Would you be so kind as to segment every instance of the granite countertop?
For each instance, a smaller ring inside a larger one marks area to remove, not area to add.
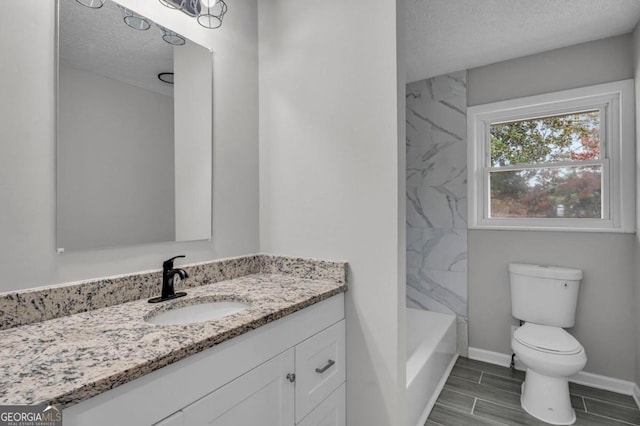
[[[257,272],[252,274],[187,289],[188,296],[159,304],[149,304],[145,299],[128,302],[7,329],[0,331],[0,405],[52,403],[68,407],[234,337],[273,321],[346,290],[345,282],[319,278],[311,279],[289,274]],[[182,325],[156,326],[146,322],[145,318],[170,307],[215,300],[236,300],[248,303],[249,307],[241,312],[213,321]]]

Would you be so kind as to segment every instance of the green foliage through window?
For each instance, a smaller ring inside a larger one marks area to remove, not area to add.
[[[585,112],[504,123],[492,124],[490,129],[491,139],[491,167],[497,167],[521,164],[544,163],[563,161],[576,161],[600,158],[600,139],[599,134],[600,122],[598,110]]]
[[[602,218],[602,164],[580,164],[585,161],[600,159],[600,119],[598,110],[491,125],[491,163],[490,182],[491,218]],[[541,167],[500,171],[501,166],[538,165]],[[567,162],[576,164],[564,164],[561,168],[553,164],[559,162]]]

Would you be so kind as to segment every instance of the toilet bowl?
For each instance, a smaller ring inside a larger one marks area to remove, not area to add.
[[[550,424],[561,425],[571,425],[577,420],[569,396],[568,378],[583,369],[586,364],[587,358],[584,349],[576,339],[561,328],[528,323],[518,329],[514,334],[512,342],[512,348],[517,357],[527,368],[525,381],[522,386],[521,405],[526,412],[535,417]]]

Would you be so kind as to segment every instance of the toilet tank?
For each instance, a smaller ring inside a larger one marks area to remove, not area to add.
[[[509,265],[512,313],[514,317],[523,321],[539,324],[566,328],[574,326],[579,286],[582,275],[582,270],[561,267],[511,263]]]

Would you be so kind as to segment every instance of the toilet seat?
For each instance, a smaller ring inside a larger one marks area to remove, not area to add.
[[[554,327],[530,323],[526,323],[515,331],[513,337],[516,341],[525,346],[534,350],[557,355],[574,355],[579,353],[584,350],[581,344],[571,335],[563,329],[559,327]]]

